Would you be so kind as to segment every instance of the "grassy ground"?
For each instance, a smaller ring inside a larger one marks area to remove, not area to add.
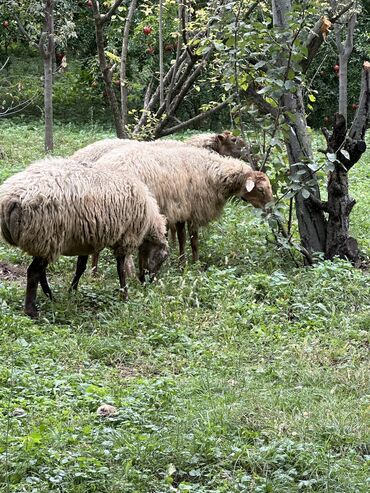
[[[86,274],[76,297],[68,296],[67,291],[73,268],[73,260],[64,258],[51,268],[50,281],[58,300],[51,304],[40,292],[41,318],[36,323],[21,315],[28,258],[16,250],[0,244],[1,261],[20,266],[0,281],[1,325],[0,356],[0,492],[72,493],[269,492],[297,492],[366,493],[370,490],[369,473],[370,446],[369,370],[370,276],[344,262],[324,262],[311,269],[298,268],[268,240],[267,226],[259,223],[248,206],[234,202],[228,206],[222,219],[201,233],[201,261],[180,271],[174,254],[157,283],[144,290],[135,280],[130,283],[130,301],[124,305],[118,300],[115,267],[108,252],[102,258],[100,276],[95,280]],[[2,144],[7,156],[0,167],[0,181],[42,155],[42,133],[39,126],[1,124]],[[358,237],[365,254],[370,254],[369,184],[370,160],[366,159],[351,172],[351,186],[358,203],[352,215],[354,235]],[[57,154],[67,154],[105,134],[93,128],[62,127],[56,130]],[[105,418],[97,415],[96,408],[105,403],[117,406],[118,414]]]

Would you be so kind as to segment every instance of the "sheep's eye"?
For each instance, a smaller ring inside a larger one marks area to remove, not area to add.
[[[261,187],[257,187],[257,191],[264,194],[264,188],[260,186]]]

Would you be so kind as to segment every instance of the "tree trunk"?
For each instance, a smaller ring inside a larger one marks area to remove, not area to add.
[[[337,256],[347,259],[354,262],[358,259],[358,248],[357,241],[353,238],[349,236],[349,216],[352,209],[356,202],[349,196],[348,187],[348,170],[354,163],[351,162],[351,156],[352,152],[348,153],[349,159],[342,153],[340,149],[345,148],[347,143],[346,138],[346,121],[344,115],[337,113],[335,116],[333,131],[331,135],[324,129],[324,134],[327,140],[327,151],[331,153],[336,153],[337,159],[334,164],[334,170],[329,175],[327,190],[328,190],[328,200],[326,208],[329,215],[328,220],[326,252],[326,258],[331,259]]]
[[[122,44],[121,57],[120,79],[121,99],[121,107],[122,123],[125,139],[128,135],[126,128],[127,123],[128,105],[128,100],[127,102],[128,94],[128,84],[126,75],[126,71],[128,48],[129,33],[134,14],[136,7],[136,0],[132,0],[128,11],[124,29]]]
[[[290,131],[285,139],[291,172],[295,173],[300,170],[306,171],[306,175],[304,175],[304,181],[312,180],[311,193],[316,198],[320,200],[320,190],[315,176],[309,168],[303,164],[296,165],[305,160],[313,161],[313,157],[311,141],[308,133],[301,89],[298,89],[297,94],[288,94],[283,97],[284,105],[287,111],[295,114],[295,122],[289,122]],[[322,210],[316,207],[311,198],[305,199],[300,191],[295,196],[296,213],[299,231],[302,244],[310,253],[315,252],[324,252],[326,240],[326,221]]]
[[[46,153],[53,151],[53,54],[55,50],[54,33],[54,0],[47,0],[45,5],[44,14],[44,24],[43,31],[40,38],[39,48],[43,59],[44,71],[44,107],[45,129],[45,139],[44,144]]]
[[[289,126],[289,130],[285,137],[285,142],[292,174],[300,170],[306,170],[306,178],[309,178],[312,183],[310,186],[311,194],[320,201],[320,192],[316,177],[308,167],[304,164],[296,164],[306,160],[313,161],[312,147],[307,128],[302,92],[299,87],[296,93],[285,93],[282,98],[282,103],[286,116],[286,120]],[[326,236],[326,221],[322,210],[314,205],[312,200],[303,198],[302,192],[298,192],[295,197],[296,212],[302,245],[310,252],[325,252]],[[273,18],[274,26],[278,28],[287,28],[289,12],[291,8],[291,4],[290,0],[273,0]],[[280,63],[286,66],[289,62],[283,54],[281,58]],[[293,122],[288,115],[292,113],[295,117]]]
[[[159,0],[159,77],[160,99],[160,105],[163,105],[164,101],[164,81],[163,83],[164,75],[164,70],[163,47],[163,0]]]
[[[52,57],[51,55],[45,56],[43,60],[44,64],[44,103],[45,125],[45,152],[49,152],[53,151],[53,69],[53,62]]]
[[[339,74],[338,72],[339,79],[339,113],[343,115],[347,122],[347,107],[348,103],[347,90],[347,85],[348,63],[348,59],[346,56],[339,54]]]
[[[108,65],[105,55],[105,48],[103,30],[104,23],[111,19],[112,9],[116,9],[121,2],[116,2],[105,16],[100,16],[99,5],[97,1],[93,0],[92,3],[95,25],[97,49],[100,68],[104,82],[105,89],[112,113],[114,123],[117,137],[122,138],[126,137],[124,129],[122,117],[120,109],[112,84],[112,73],[111,69]]]
[[[349,215],[356,201],[349,196],[348,187],[348,174],[341,164],[336,163],[334,171],[330,173],[328,183],[328,206],[329,216],[327,232],[326,259],[332,259],[336,256],[347,259],[356,263],[359,254],[357,241],[349,235]]]
[[[339,57],[339,114],[342,114],[347,122],[347,115],[348,99],[347,95],[348,61],[353,49],[353,40],[354,30],[357,20],[357,16],[354,12],[347,23],[347,33],[344,42],[341,41],[341,32],[343,28],[337,24],[335,26],[336,43],[338,51]],[[336,0],[332,0],[332,5],[334,9],[338,8]]]

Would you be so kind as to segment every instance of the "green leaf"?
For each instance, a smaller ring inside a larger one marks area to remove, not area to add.
[[[120,57],[111,52],[107,51],[105,51],[105,55],[110,59],[117,63],[120,63]]]

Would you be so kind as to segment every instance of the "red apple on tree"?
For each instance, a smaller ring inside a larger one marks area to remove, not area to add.
[[[9,26],[9,22],[10,21],[6,20],[4,21],[3,22],[3,27],[7,29]]]
[[[150,55],[154,54],[154,47],[150,46],[146,49],[146,53]]]
[[[334,72],[337,73],[339,72],[340,68],[339,64],[335,64],[333,68]]]
[[[92,0],[87,0],[86,4],[88,8],[92,8],[93,7],[93,3]]]
[[[359,105],[355,103],[352,104],[352,109],[354,110],[358,109]]]
[[[324,122],[327,123],[328,123],[330,119],[328,118],[330,117],[326,116],[324,118]]]
[[[143,32],[145,35],[149,35],[151,34],[153,29],[152,28],[151,26],[146,26],[143,28]]]

